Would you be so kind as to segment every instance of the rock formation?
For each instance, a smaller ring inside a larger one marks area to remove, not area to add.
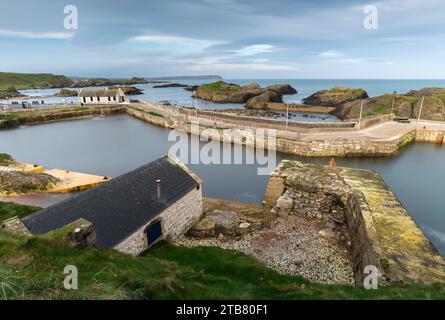
[[[236,84],[230,84],[223,81],[219,81],[214,83],[206,84],[199,86],[196,92],[195,97],[205,100],[220,103],[246,103],[246,108],[255,109],[266,109],[269,102],[282,102],[282,96],[286,94],[293,94],[297,92],[294,88],[287,84],[278,84],[269,86],[265,88],[261,88],[258,84],[254,83],[245,86],[241,86]]]
[[[44,191],[49,189],[60,181],[58,179],[48,174],[42,173],[23,172],[15,171],[0,171],[0,194],[13,194],[24,193],[32,191]]]
[[[19,97],[23,97],[25,95],[20,94],[16,89],[14,86],[11,86],[4,90],[0,90],[0,99],[15,98]]]
[[[74,90],[65,89],[63,88],[57,93],[53,96],[60,97],[71,97],[76,96],[78,95],[78,91]]]
[[[440,94],[445,94],[445,88],[435,87],[426,87],[419,90],[412,90],[407,93],[406,96],[430,96]]]
[[[139,95],[143,94],[143,90],[140,89],[136,87],[132,86],[112,86],[114,87],[109,87],[109,89],[115,89],[119,88],[125,93],[123,94],[130,95]]]
[[[329,90],[322,90],[318,91],[307,98],[303,99],[304,103],[308,105],[325,106],[339,106],[346,102],[353,101],[359,99],[364,99],[368,98],[368,93],[364,90],[359,88],[341,87],[335,87]]]

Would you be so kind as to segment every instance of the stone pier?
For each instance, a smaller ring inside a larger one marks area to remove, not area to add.
[[[351,240],[351,253],[356,285],[362,285],[365,275],[364,270],[367,265],[377,266],[380,276],[380,284],[403,283],[432,283],[445,281],[445,261],[440,255],[403,206],[377,173],[371,171],[347,168],[331,168],[324,166],[284,160],[272,175],[266,192],[264,205],[282,216],[294,214],[321,220],[331,219],[337,223],[346,223]]]

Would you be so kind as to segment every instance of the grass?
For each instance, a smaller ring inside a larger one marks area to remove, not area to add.
[[[4,114],[0,114],[0,120],[15,120],[23,116],[23,112],[9,112],[11,113]]]
[[[6,89],[11,86],[13,86],[17,89],[47,88],[54,87],[62,87],[71,85],[72,81],[68,78],[64,76],[49,74],[36,74],[14,73],[0,72],[0,90]]]
[[[13,157],[8,154],[4,153],[0,153],[0,166],[8,166],[12,163],[14,163],[14,161]]]
[[[36,207],[21,205],[10,202],[0,202],[0,222],[15,216],[22,218],[30,214],[39,210],[41,209],[37,207]]]
[[[151,111],[147,113],[150,114],[148,115],[159,117],[165,117],[163,115],[156,112]]]
[[[396,285],[375,290],[367,290],[351,286],[314,284],[299,276],[289,276],[281,275],[253,259],[235,251],[209,247],[182,248],[174,246],[166,242],[162,242],[150,249],[148,253],[140,257],[133,257],[110,250],[92,248],[84,250],[72,249],[57,237],[27,238],[0,231],[0,299],[184,299],[443,299],[445,295],[445,285]],[[64,277],[63,270],[66,265],[75,265],[79,273],[79,290],[65,290],[62,285]],[[24,210],[21,206],[16,211]]]
[[[232,94],[237,92],[241,89],[239,86],[233,85],[229,85],[223,81],[217,81],[217,82],[200,85],[202,89],[211,91],[219,93],[219,92],[230,93]]]
[[[391,111],[387,109],[389,108],[383,106],[377,105],[378,106],[374,106],[371,110],[364,113],[365,118],[366,117],[380,115],[387,114]]]

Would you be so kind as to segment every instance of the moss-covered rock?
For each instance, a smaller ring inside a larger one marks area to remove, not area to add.
[[[0,171],[0,194],[18,194],[37,191],[46,191],[48,190],[60,181],[60,180],[50,175],[44,173],[40,173],[22,172],[16,171],[8,172]]]
[[[59,91],[59,92],[55,94],[55,96],[60,97],[71,97],[79,95],[77,94],[79,93],[75,90],[71,90],[63,88]]]
[[[327,106],[339,106],[346,102],[353,101],[359,99],[364,99],[368,98],[368,93],[364,90],[359,88],[343,87],[335,87],[328,90],[322,90],[318,91],[307,98],[303,99],[304,103],[308,105]]]

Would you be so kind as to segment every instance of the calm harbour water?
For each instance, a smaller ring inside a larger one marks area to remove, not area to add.
[[[5,130],[0,131],[0,152],[7,152],[22,161],[40,164],[48,168],[59,168],[101,175],[116,176],[158,158],[167,152],[174,141],[167,141],[170,130],[152,126],[133,118],[123,115],[110,117],[52,123]],[[445,147],[431,144],[413,144],[396,157],[382,158],[354,158],[338,159],[338,165],[375,170],[381,174],[390,188],[397,196],[442,254],[445,256],[445,208],[443,198],[445,191],[445,171],[443,167],[445,160]],[[257,165],[214,165],[190,164],[191,169],[198,173],[204,182],[203,191],[206,196],[258,203],[262,201],[268,177],[257,175]],[[283,159],[295,159],[326,164],[327,159],[305,158],[277,153],[277,162]],[[244,152],[253,153],[254,149],[244,148]]]

